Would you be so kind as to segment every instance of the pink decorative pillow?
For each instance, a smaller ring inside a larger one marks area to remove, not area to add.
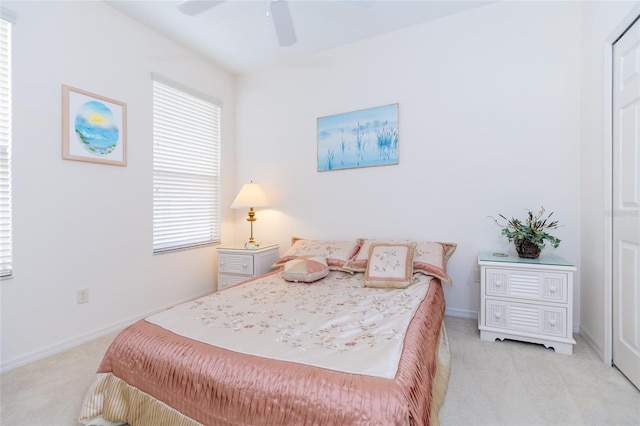
[[[310,258],[299,258],[288,261],[284,264],[283,278],[287,281],[311,283],[327,276],[330,271],[325,258],[321,257],[312,257]]]
[[[316,240],[298,239],[293,244],[273,265],[275,267],[283,265],[290,260],[303,257],[321,257],[325,258],[330,270],[344,270],[344,266],[349,260],[355,256],[359,249],[359,244],[355,241]]]
[[[407,243],[372,243],[369,247],[369,260],[364,275],[363,282],[365,287],[384,288],[407,288],[411,283],[413,272],[413,260],[416,244],[412,242]]]
[[[447,283],[451,284],[453,282],[447,272],[447,262],[458,246],[454,243],[434,242],[417,242],[414,257],[414,261],[413,266],[414,272],[418,272],[438,278]],[[361,238],[357,240],[361,247],[357,255],[345,265],[345,268],[354,272],[364,272],[367,266],[369,249],[371,244],[383,242],[390,243],[402,243],[408,241],[380,241]]]
[[[447,264],[448,260],[457,248],[457,244],[453,243],[429,242],[419,242],[416,247],[414,259],[414,272],[418,272],[435,277],[451,285],[452,281],[447,272]]]

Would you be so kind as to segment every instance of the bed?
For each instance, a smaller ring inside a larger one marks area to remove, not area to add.
[[[180,305],[138,321],[121,332],[109,347],[85,399],[79,421],[86,425],[122,424],[147,425],[438,425],[438,410],[444,399],[449,375],[449,350],[443,320],[445,305],[442,283],[451,281],[446,271],[446,262],[455,249],[455,244],[362,240],[351,241],[297,240],[276,264],[276,271]]]

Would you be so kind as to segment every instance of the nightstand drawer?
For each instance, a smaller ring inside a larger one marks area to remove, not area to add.
[[[219,290],[239,283],[247,280],[252,278],[247,276],[239,275],[233,275],[219,274],[218,283],[218,288]]]
[[[564,273],[542,272],[523,270],[517,270],[486,268],[485,273],[485,294],[488,296],[497,296],[554,302],[559,303],[567,303],[567,295],[568,275]]]
[[[244,274],[250,277],[253,276],[254,270],[254,258],[252,255],[236,254],[219,254],[219,272],[223,273]]]
[[[508,331],[520,331],[551,336],[563,337],[567,336],[567,308],[558,308],[541,305],[513,303],[499,300],[487,299],[485,310],[485,319],[487,327],[498,328]]]

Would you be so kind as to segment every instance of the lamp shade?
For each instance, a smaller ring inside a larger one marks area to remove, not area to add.
[[[258,183],[249,183],[244,185],[232,203],[231,208],[234,209],[256,207],[264,207],[268,206],[268,201],[264,192]]]

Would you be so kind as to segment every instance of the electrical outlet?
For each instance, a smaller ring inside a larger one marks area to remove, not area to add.
[[[476,283],[480,283],[481,281],[481,269],[478,267],[477,266],[474,270],[474,282]]]
[[[77,289],[77,304],[81,304],[90,302],[89,301],[89,289],[87,288]]]

